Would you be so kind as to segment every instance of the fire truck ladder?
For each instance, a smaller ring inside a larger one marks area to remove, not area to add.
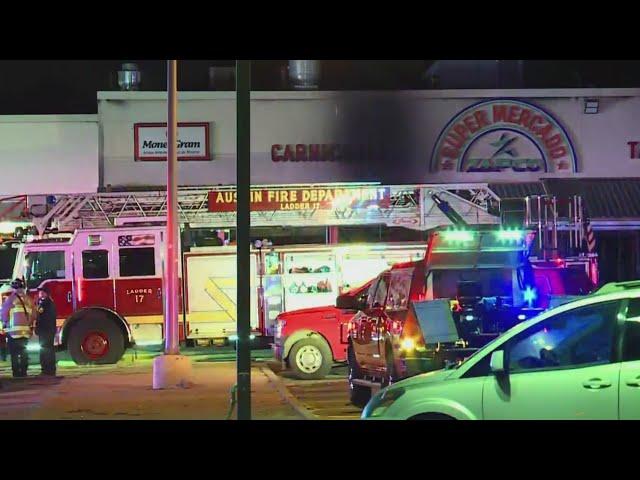
[[[341,195],[333,201],[330,208],[290,210],[251,211],[251,222],[253,226],[296,226],[383,225],[425,230],[441,226],[455,224],[436,202],[444,202],[457,213],[457,217],[468,224],[496,224],[501,222],[496,214],[499,198],[489,188],[487,184],[447,184],[386,186],[375,184],[319,184],[309,185],[254,186],[252,190],[285,191],[295,189],[340,189]],[[33,218],[33,224],[41,236],[48,231],[71,232],[79,228],[108,228],[124,224],[128,221],[162,221],[166,218],[167,204],[166,191],[141,191],[143,192],[95,193],[56,196],[54,205],[44,216]],[[236,188],[232,186],[211,187],[191,187],[179,189],[178,206],[181,224],[189,223],[191,227],[226,228],[236,226],[236,211],[227,212],[209,211],[209,195],[221,194],[232,199]],[[364,189],[375,189],[389,201],[362,206],[353,200]]]
[[[584,208],[582,197],[577,195],[568,197],[567,199],[559,200],[553,195],[533,195],[524,198],[525,212],[524,223],[525,227],[537,229],[538,247],[544,259],[551,258],[557,258],[559,253],[558,231],[568,231],[569,247],[571,251],[579,251],[582,245],[584,237]]]

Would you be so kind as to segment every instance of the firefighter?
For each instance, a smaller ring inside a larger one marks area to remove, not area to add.
[[[7,345],[7,341],[6,336],[0,322],[0,361],[5,362],[7,359],[8,350]]]
[[[37,316],[35,332],[38,336],[40,347],[40,362],[42,375],[51,376],[56,376],[56,359],[54,345],[54,339],[56,331],[56,310],[55,305],[51,298],[48,290],[46,286],[38,289],[39,293],[39,298],[37,306]]]
[[[23,279],[16,279],[10,284],[13,291],[3,303],[1,310],[1,316],[7,338],[9,350],[11,357],[13,377],[26,377],[28,366],[28,356],[26,348],[29,339],[32,333],[33,318],[35,310],[33,303],[25,291],[25,285]]]

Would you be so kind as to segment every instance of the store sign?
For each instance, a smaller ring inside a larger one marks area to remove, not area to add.
[[[167,161],[167,123],[140,123],[134,125],[134,157],[136,161]],[[177,156],[179,161],[185,161],[210,160],[209,129],[209,123],[179,123],[177,135]]]
[[[334,144],[273,144],[271,147],[271,156],[272,162],[356,162],[374,159],[376,155],[380,156],[381,152],[376,152],[372,146],[362,145]]]
[[[485,101],[473,105],[461,111],[449,122],[441,133],[432,152],[431,165],[432,171],[490,172],[503,172],[507,171],[520,172],[575,172],[577,163],[573,146],[565,129],[548,113],[537,106],[523,101],[502,99]]]
[[[299,188],[287,189],[263,189],[251,191],[251,211],[321,210],[367,208],[374,207],[387,208],[390,204],[390,189],[386,187],[359,187],[355,188],[315,188],[303,189]],[[224,191],[222,192],[209,192],[208,201],[208,211],[213,212],[236,212],[236,191]]]

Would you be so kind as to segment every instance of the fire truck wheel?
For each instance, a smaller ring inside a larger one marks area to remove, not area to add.
[[[371,398],[371,388],[361,385],[354,384],[352,380],[364,378],[361,372],[351,345],[349,345],[347,354],[348,362],[348,374],[350,398],[352,404],[361,408],[364,408]]]
[[[315,337],[309,337],[298,341],[293,346],[288,356],[289,364],[292,371],[296,377],[304,380],[321,379],[325,377],[330,372],[333,358],[330,348],[324,339]]]
[[[112,364],[120,360],[125,350],[125,339],[120,329],[106,313],[98,311],[92,311],[86,313],[71,329],[67,346],[70,355],[76,364]]]

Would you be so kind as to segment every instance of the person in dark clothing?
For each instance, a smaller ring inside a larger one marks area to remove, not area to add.
[[[37,306],[37,316],[35,332],[39,339],[40,349],[40,357],[41,371],[42,375],[52,376],[56,376],[56,360],[54,344],[54,339],[56,331],[56,309],[54,303],[51,299],[48,291],[46,287],[38,288],[39,292],[39,298]]]
[[[0,335],[0,361],[5,362],[7,359],[8,353],[8,349],[6,336],[3,332]]]

